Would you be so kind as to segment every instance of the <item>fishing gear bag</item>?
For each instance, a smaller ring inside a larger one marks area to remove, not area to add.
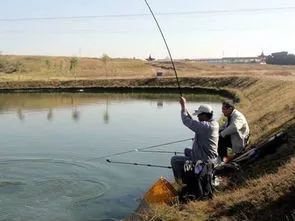
[[[184,166],[184,170],[183,183],[187,185],[182,189],[182,190],[180,194],[180,200],[186,202],[192,200],[203,200],[208,199],[213,197],[213,191],[214,191],[212,183],[213,181],[214,164],[212,163],[208,163],[201,161],[196,162],[190,161],[189,160],[185,162]]]

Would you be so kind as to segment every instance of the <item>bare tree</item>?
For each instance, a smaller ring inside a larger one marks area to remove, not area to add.
[[[76,82],[76,70],[79,60],[77,57],[72,57],[70,60],[70,72],[73,72],[73,74]]]
[[[107,78],[108,74],[108,66],[107,66],[110,59],[111,59],[108,55],[104,53],[101,58],[102,61],[104,65],[106,78]]]

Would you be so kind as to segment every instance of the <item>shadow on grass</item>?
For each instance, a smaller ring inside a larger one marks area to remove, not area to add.
[[[250,194],[246,196],[242,195],[243,200],[238,200],[228,207],[216,208],[217,210],[210,220],[218,220],[222,217],[226,220],[259,220],[263,221],[276,220],[282,220],[291,221],[295,220],[295,186],[292,180],[294,180],[294,171],[291,166],[294,165],[295,145],[295,126],[294,124],[288,128],[288,137],[289,142],[279,147],[276,152],[267,155],[263,158],[254,162],[253,163],[234,175],[231,179],[231,186],[228,191],[237,191],[237,187],[241,189],[244,185],[244,189],[250,188],[254,190],[247,192],[243,192]],[[254,183],[262,177],[261,184],[256,187],[247,186],[250,182]],[[278,181],[269,180],[268,175],[272,175],[277,176]],[[285,170],[287,169],[280,170],[284,166],[291,169]]]
[[[261,204],[258,209],[253,203],[244,201],[233,206],[219,213],[217,217],[227,217],[227,220],[237,221],[244,220],[249,220],[272,221],[279,221],[277,220],[286,221],[291,221],[295,220],[295,210],[294,206],[295,200],[295,188],[293,187],[283,196],[274,201],[269,205],[265,206]],[[214,218],[211,219],[214,220]]]
[[[270,174],[274,174],[277,173],[279,168],[288,163],[291,158],[295,155],[295,123],[286,129],[288,136],[288,142],[283,144],[280,146],[275,146],[270,149],[266,152],[264,157],[246,165],[239,171],[230,177],[229,187],[235,187],[239,186],[240,187],[246,184],[246,182],[253,179],[257,179],[262,176]]]

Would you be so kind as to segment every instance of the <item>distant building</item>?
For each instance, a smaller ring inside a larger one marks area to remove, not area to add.
[[[267,55],[266,57],[262,51],[261,55],[258,56],[258,57],[260,60],[260,64],[266,64]]]
[[[270,54],[273,56],[277,56],[281,57],[289,55],[288,54],[288,52],[287,51],[283,51],[281,52],[277,52]]]
[[[154,58],[153,58],[150,54],[148,58],[145,59],[148,61],[154,61],[156,59]]]
[[[218,58],[200,59],[194,59],[194,61],[210,63],[221,64],[235,64],[252,63],[257,63],[262,64],[266,62],[266,57],[262,51],[261,55],[254,57],[228,57]]]
[[[267,56],[266,61],[267,64],[286,65],[295,65],[295,55],[293,54],[288,54],[288,52],[285,51],[273,53],[269,56]]]

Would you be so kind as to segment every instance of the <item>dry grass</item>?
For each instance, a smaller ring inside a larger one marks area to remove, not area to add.
[[[101,59],[91,58],[78,58],[78,63],[75,70],[70,70],[70,62],[71,58],[67,57],[52,57],[30,56],[0,56],[1,60],[13,63],[17,61],[24,65],[21,70],[15,73],[11,74],[0,73],[0,81],[10,81],[43,80],[61,80],[84,79],[104,79],[120,77],[121,78],[125,78],[137,76],[140,77],[150,77],[153,72],[151,66],[147,65],[144,61],[136,59],[110,59],[105,62]]]
[[[214,77],[219,76],[246,76],[268,78],[274,78],[278,79],[278,78],[286,80],[295,80],[295,67],[293,66],[264,65],[258,64],[211,64],[196,62],[188,61],[186,62],[176,62],[176,67],[178,72],[180,76],[185,77],[193,77],[210,76]],[[153,65],[156,69],[160,69],[165,70],[168,76],[173,76],[174,73],[169,62],[163,63],[154,63]]]
[[[0,60],[7,61],[13,63],[18,62],[22,64],[22,68],[18,72],[11,74],[0,73],[0,81],[51,80],[93,79],[129,78],[139,78],[154,77],[157,71],[162,71],[166,77],[173,77],[174,75],[170,62],[154,62],[150,63],[143,60],[133,59],[125,59],[111,58],[105,62],[101,59],[95,58],[78,58],[78,63],[75,71],[70,69],[70,57],[57,57],[35,56],[7,56],[1,55]],[[247,76],[267,78],[272,78],[288,80],[295,80],[295,66],[289,66],[264,65],[254,64],[210,64],[188,61],[176,62],[176,67],[180,78],[181,77],[220,76]]]

